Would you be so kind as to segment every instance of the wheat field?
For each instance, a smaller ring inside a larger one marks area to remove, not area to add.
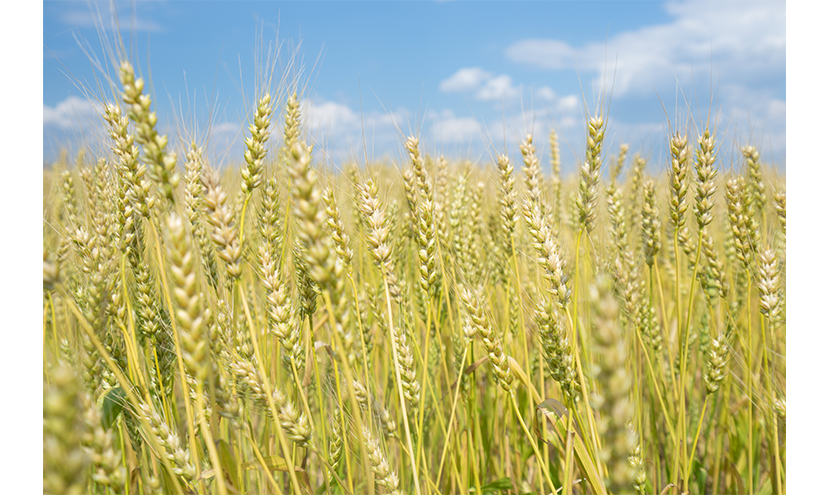
[[[748,143],[733,151],[714,122],[685,120],[664,137],[666,163],[651,163],[627,146],[604,147],[610,128],[603,107],[587,116],[584,158],[572,177],[562,176],[557,135],[528,136],[480,163],[425,153],[417,135],[402,138],[403,161],[331,164],[309,136],[296,86],[260,90],[248,121],[244,154],[222,170],[209,163],[203,142],[159,133],[153,102],[129,61],[120,61],[115,96],[101,108],[102,142],[43,170],[43,485],[45,494],[550,494],[784,493],[786,485],[786,199],[784,174]],[[534,141],[550,140],[552,174],[543,174]]]

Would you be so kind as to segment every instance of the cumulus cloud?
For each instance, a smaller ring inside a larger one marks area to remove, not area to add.
[[[732,151],[751,142],[762,152],[762,159],[779,163],[783,162],[786,145],[786,101],[767,88],[749,87],[738,84],[731,84],[720,87],[720,97],[730,104],[719,109],[718,126],[723,130],[725,143]]]
[[[513,84],[512,78],[505,74],[495,75],[479,67],[462,68],[439,84],[439,88],[442,92],[473,93],[475,98],[480,101],[497,102],[514,99],[521,95],[521,87]]]
[[[53,107],[45,104],[43,106],[43,119],[44,127],[52,127],[64,130],[74,129],[80,127],[87,127],[95,122],[96,117],[101,111],[100,107],[96,104],[84,98],[76,96],[70,96],[57,104]]]
[[[491,101],[512,100],[521,94],[521,89],[513,84],[511,76],[506,75],[501,75],[488,79],[485,83],[476,93],[476,98],[483,101]]]
[[[318,98],[301,102],[301,113],[304,117],[304,123],[314,142],[322,143],[326,153],[333,158],[347,158],[362,154],[364,134],[369,151],[376,149],[387,151],[395,148],[399,140],[397,126],[401,126],[409,117],[408,113],[401,109],[388,112],[370,111],[361,113],[346,104]]]
[[[561,98],[559,101],[559,110],[563,112],[574,112],[579,109],[580,103],[579,98],[575,95],[571,94]]]
[[[556,99],[556,94],[554,90],[547,86],[545,86],[536,91],[536,96],[543,100],[552,101]]]
[[[229,122],[222,122],[215,124],[211,129],[212,134],[233,134],[242,132],[242,127],[239,123]]]
[[[431,124],[428,136],[437,146],[472,146],[482,151],[497,143],[520,141],[527,133],[532,133],[544,142],[552,126],[573,126],[580,117],[581,100],[575,95],[560,95],[549,86],[528,87],[517,84],[509,74],[496,74],[479,67],[466,67],[460,69],[439,84],[439,89],[446,93],[464,93],[481,102],[491,103],[504,110],[509,110],[507,114],[493,115],[492,111],[484,110],[481,115],[460,116],[448,109],[428,111],[426,117]],[[521,110],[515,114],[517,103],[522,100]]]
[[[439,84],[439,89],[445,93],[468,93],[473,95],[475,99],[486,102],[499,103],[507,101],[516,101],[525,94],[546,102],[555,102],[558,97],[555,91],[547,85],[537,88],[523,86],[515,84],[512,77],[506,74],[495,74],[478,67],[466,67],[460,69]],[[569,102],[571,97],[567,97]]]
[[[506,142],[508,154],[518,153],[518,142],[528,134],[532,134],[544,169],[549,165],[548,139],[551,129],[555,128],[559,134],[564,170],[571,170],[575,159],[571,154],[572,149],[579,149],[579,143],[584,143],[584,127],[579,113],[564,114],[555,108],[543,107],[535,110],[530,110],[498,116],[461,116],[448,109],[427,111],[427,122],[431,122],[425,143],[429,146],[433,145],[447,152],[454,149],[463,157],[475,156],[477,152],[487,156],[492,152],[502,152]],[[521,156],[510,156],[517,163],[521,163]]]
[[[579,71],[591,76],[605,75],[604,90],[613,83],[613,97],[618,103],[635,102],[641,107],[658,93],[670,106],[673,95],[677,94],[676,107],[690,109],[696,121],[705,120],[711,104],[719,130],[728,146],[734,147],[752,142],[776,153],[776,162],[783,159],[786,134],[784,88],[786,69],[785,4],[781,1],[759,2],[710,2],[688,0],[663,4],[671,20],[619,33],[609,38],[575,45],[558,39],[523,39],[505,48],[505,54],[510,60],[538,69],[554,71]],[[591,89],[597,90],[601,82],[594,78]],[[634,128],[638,122],[617,122]]]
[[[330,101],[306,101],[303,108],[307,121],[312,128],[317,129],[337,129],[344,130],[352,128],[360,123],[360,116],[356,112],[346,105]]]
[[[407,113],[402,110],[387,112],[380,112],[374,111],[361,113],[342,103],[319,99],[317,100],[305,100],[302,104],[302,113],[305,117],[305,121],[312,132],[325,132],[329,131],[341,134],[360,132],[362,128],[371,129],[380,127],[386,129],[394,129],[395,124],[399,124],[407,118]]]
[[[429,112],[428,117],[432,122],[432,127],[431,129],[432,137],[436,143],[447,143],[458,144],[467,143],[479,139],[482,134],[482,128],[480,123],[473,117],[457,117],[451,110],[444,110],[440,112]]]
[[[53,105],[43,104],[43,125],[42,129],[44,152],[44,160],[49,161],[56,159],[61,149],[69,149],[73,153],[81,146],[93,146],[97,143],[105,143],[105,136],[103,132],[102,109],[97,102],[91,101],[85,98],[72,95]],[[102,147],[99,151],[105,153],[109,150]]]
[[[109,10],[105,12],[93,11],[72,10],[64,13],[60,18],[62,23],[73,28],[86,28],[88,29],[101,27],[109,31],[120,30],[140,32],[159,32],[163,30],[161,25],[149,19],[132,15],[128,15],[118,16],[117,23],[115,18]],[[118,8],[122,13],[130,11],[126,8]]]
[[[478,67],[470,67],[466,68],[462,68],[439,84],[439,89],[443,92],[447,93],[454,92],[462,92],[473,91],[480,87],[483,82],[493,77],[492,74]]]
[[[543,69],[560,70],[586,69],[592,72],[614,72],[614,94],[620,96],[631,93],[647,94],[653,91],[654,86],[677,81],[690,82],[693,75],[706,76],[714,68],[716,78],[722,81],[736,78],[747,82],[753,78],[784,75],[785,67],[785,2],[716,2],[686,1],[666,3],[665,8],[673,20],[667,23],[647,26],[631,31],[622,32],[608,39],[575,46],[556,39],[525,39],[510,45],[505,51],[506,56],[513,61]]]

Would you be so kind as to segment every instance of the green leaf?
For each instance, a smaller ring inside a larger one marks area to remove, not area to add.
[[[698,493],[705,493],[705,488],[707,476],[707,472],[704,466],[700,463],[698,459],[694,459],[692,467],[692,474],[695,478],[698,486]]]
[[[310,484],[310,479],[307,472],[299,466],[295,465],[294,468],[302,492],[306,495],[313,495],[314,493]],[[287,472],[288,468],[287,464],[282,457],[275,455],[263,457],[264,464],[268,469],[276,471]],[[258,460],[253,460],[243,463],[241,466],[242,470],[249,470],[262,468],[262,466]],[[209,469],[202,472],[201,479],[209,479],[215,476],[214,469]],[[229,461],[222,459],[223,466]],[[233,465],[236,465],[234,461]]]
[[[724,463],[727,469],[731,475],[737,486],[737,493],[747,493],[744,483],[743,477],[741,475],[734,462],[724,459]]]
[[[225,440],[219,440],[216,444],[219,458],[222,467],[227,473],[229,478],[234,485],[238,485],[239,483],[237,464],[230,445]]]
[[[287,472],[288,468],[287,464],[282,457],[275,455],[271,455],[263,457],[264,463],[269,469],[278,471]],[[242,467],[247,470],[259,468],[260,464],[258,460],[252,460],[244,463]],[[295,471],[300,471],[301,469],[297,466],[295,466]]]
[[[126,403],[126,395],[122,388],[119,386],[108,391],[104,397],[102,407],[102,426],[106,429],[110,428],[124,408]]]
[[[313,495],[313,491],[310,484],[310,480],[307,472],[296,464],[294,467],[297,478],[303,493],[307,495]],[[288,468],[287,464],[283,458],[275,455],[270,456],[265,456],[263,459],[267,467],[273,470],[287,472]],[[261,467],[258,461],[250,461],[242,465],[245,470]]]
[[[492,493],[507,490],[511,490],[513,487],[511,479],[507,477],[490,482],[485,485],[481,487],[483,493]]]
[[[569,410],[563,404],[555,399],[549,398],[537,405],[536,418],[534,425],[536,429],[535,433],[544,441],[548,443],[545,433],[546,427],[549,423],[552,427],[557,421],[561,420],[566,421]],[[577,435],[582,439],[583,437],[578,424],[573,423]]]
[[[567,436],[568,409],[555,399],[548,399],[537,405],[535,425],[536,433],[544,442],[549,443],[547,434],[548,426],[551,426],[562,445],[567,445]],[[597,472],[595,464],[588,452],[581,433],[575,420],[572,424],[576,433],[573,437],[574,458],[578,466],[584,475],[589,486],[594,493],[603,494],[607,493],[602,479]]]

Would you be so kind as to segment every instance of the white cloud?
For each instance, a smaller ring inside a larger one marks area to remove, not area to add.
[[[539,98],[543,100],[552,101],[556,99],[556,95],[555,91],[551,88],[547,86],[543,86],[536,91],[535,95]]]
[[[388,112],[370,111],[361,113],[346,104],[317,98],[319,99],[301,101],[301,113],[306,130],[310,133],[311,142],[319,143],[317,149],[324,149],[328,156],[342,159],[361,155],[364,143],[364,135],[370,156],[374,149],[386,151],[397,148],[400,140],[396,126],[401,126],[409,117],[408,113],[401,109]]]
[[[239,122],[225,121],[215,123],[210,129],[210,133],[209,138],[213,149],[218,151],[222,150],[227,152],[231,155],[239,151],[238,146],[244,142],[245,135],[242,126]]]
[[[514,84],[512,77],[506,74],[496,75],[478,67],[468,67],[460,69],[439,84],[439,89],[446,93],[472,93],[476,100],[500,104],[504,102],[513,102],[524,96],[529,95],[546,102],[553,102],[557,100],[557,93],[548,86],[536,88]]]
[[[86,127],[94,123],[97,116],[100,112],[100,108],[98,104],[77,96],[70,96],[65,99],[53,107],[43,104],[43,119],[44,127],[50,126],[59,128],[63,130],[67,130],[79,127]]]
[[[302,113],[312,129],[338,129],[351,128],[360,123],[359,115],[349,107],[343,104],[330,101],[320,101],[318,102],[306,101]]]
[[[470,142],[479,139],[482,135],[482,128],[480,123],[473,117],[456,117],[452,111],[448,110],[444,110],[441,112],[431,112],[428,116],[433,122],[431,131],[434,142],[443,144],[448,143],[461,144]]]
[[[115,30],[116,24],[115,18],[110,14],[109,9],[105,12],[95,11],[69,11],[64,13],[61,17],[61,21],[68,26],[80,28],[96,28],[101,27],[109,31]],[[129,14],[129,9],[124,8],[118,18],[117,23],[119,30],[142,32],[158,32],[163,30],[161,25],[149,19],[146,19]]]
[[[478,67],[471,67],[460,69],[450,77],[442,81],[439,85],[439,89],[443,92],[447,93],[452,92],[466,92],[478,89],[483,82],[491,78],[492,74]]]
[[[372,129],[380,127],[385,128],[394,128],[395,123],[400,124],[407,116],[406,112],[402,110],[387,112],[366,112],[362,114],[345,104],[318,99],[319,100],[304,100],[301,105],[301,113],[304,117],[304,121],[312,132],[332,132],[338,134],[348,134],[358,132],[363,128]]]
[[[214,125],[210,131],[214,134],[228,134],[239,133],[242,131],[242,127],[239,123],[231,122],[222,122]]]
[[[666,4],[666,10],[674,19],[668,23],[648,26],[620,33],[609,39],[578,46],[554,39],[526,39],[510,45],[505,52],[509,59],[543,69],[588,71],[613,74],[615,97],[630,93],[649,94],[657,87],[676,82],[690,83],[693,76],[708,84],[708,74],[714,69],[715,82],[736,79],[747,81],[759,77],[784,74],[785,44],[784,2],[716,2],[685,1]]]
[[[463,156],[484,152],[485,156],[494,149],[501,153],[506,142],[508,154],[518,153],[518,143],[529,133],[533,135],[538,154],[543,162],[543,167],[547,167],[549,162],[548,140],[551,128],[555,126],[559,134],[564,166],[568,170],[572,165],[571,147],[584,142],[584,126],[579,110],[564,113],[554,105],[497,116],[459,116],[449,109],[438,111],[432,110],[427,113],[427,121],[432,123],[428,137],[428,144],[446,150],[455,149]],[[520,155],[510,159],[521,161]]]
[[[518,62],[526,63],[546,69],[557,69],[566,68],[573,65],[576,49],[565,42],[553,39],[528,39],[512,44],[506,51],[506,55],[512,60]]]
[[[580,103],[579,98],[575,95],[571,94],[564,97],[559,100],[559,111],[568,113],[573,112],[579,109]]]
[[[775,160],[780,162],[784,159],[786,127],[785,120],[786,106],[783,93],[786,69],[785,5],[783,1],[757,2],[710,2],[687,0],[663,4],[670,21],[618,33],[610,38],[582,44],[571,44],[555,39],[525,39],[510,45],[504,52],[510,60],[543,70],[579,72],[592,78],[587,90],[610,89],[613,83],[613,99],[618,100],[644,101],[653,100],[659,106],[655,91],[668,106],[691,112],[698,125],[705,121],[710,105],[727,146],[744,145],[751,141],[775,153]],[[619,121],[614,125],[637,125],[632,121]],[[581,100],[575,99],[567,103],[577,108]],[[606,77],[604,82],[597,80],[599,75]],[[662,114],[661,106],[655,110]]]
[[[521,96],[521,87],[514,85],[511,77],[505,74],[495,75],[479,67],[462,68],[439,84],[439,88],[442,92],[473,93],[477,100],[493,102],[501,102],[514,99]]]
[[[774,118],[780,119],[784,119],[786,115],[786,101],[779,99],[773,99],[768,102],[767,107],[767,111],[768,115]]]
[[[721,86],[719,93],[721,98],[729,102],[728,106],[721,108],[718,115],[718,127],[724,132],[724,143],[731,153],[739,147],[751,143],[758,147],[764,160],[774,161],[780,164],[783,160],[786,147],[786,101],[763,88],[754,88],[736,84]]]
[[[521,94],[521,89],[513,85],[511,77],[507,75],[501,75],[488,79],[485,83],[476,93],[476,98],[483,101],[497,101],[512,100]]]

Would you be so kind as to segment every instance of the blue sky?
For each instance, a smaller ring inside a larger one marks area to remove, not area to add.
[[[495,149],[517,155],[520,137],[531,130],[547,167],[547,135],[552,126],[560,132],[564,170],[571,170],[584,152],[585,112],[595,113],[602,90],[610,95],[606,151],[611,152],[623,141],[650,158],[653,168],[663,168],[668,121],[695,134],[710,110],[722,141],[721,154],[730,165],[737,146],[753,141],[767,161],[785,164],[785,2],[463,2],[155,2],[115,3],[124,43],[144,76],[151,80],[160,124],[175,142],[184,129],[209,142],[217,162],[241,162],[244,125],[254,105],[254,91],[269,48],[280,47],[276,70],[302,85],[307,135],[335,162],[364,154],[361,127],[365,129],[369,157],[401,156],[401,133],[418,132],[428,151],[488,161]],[[106,62],[105,45],[115,37],[110,3],[44,1],[43,13],[44,160],[54,159],[61,144],[76,146],[81,137],[92,135],[100,125],[95,106],[86,96],[101,96],[102,72],[94,68],[89,55]]]

